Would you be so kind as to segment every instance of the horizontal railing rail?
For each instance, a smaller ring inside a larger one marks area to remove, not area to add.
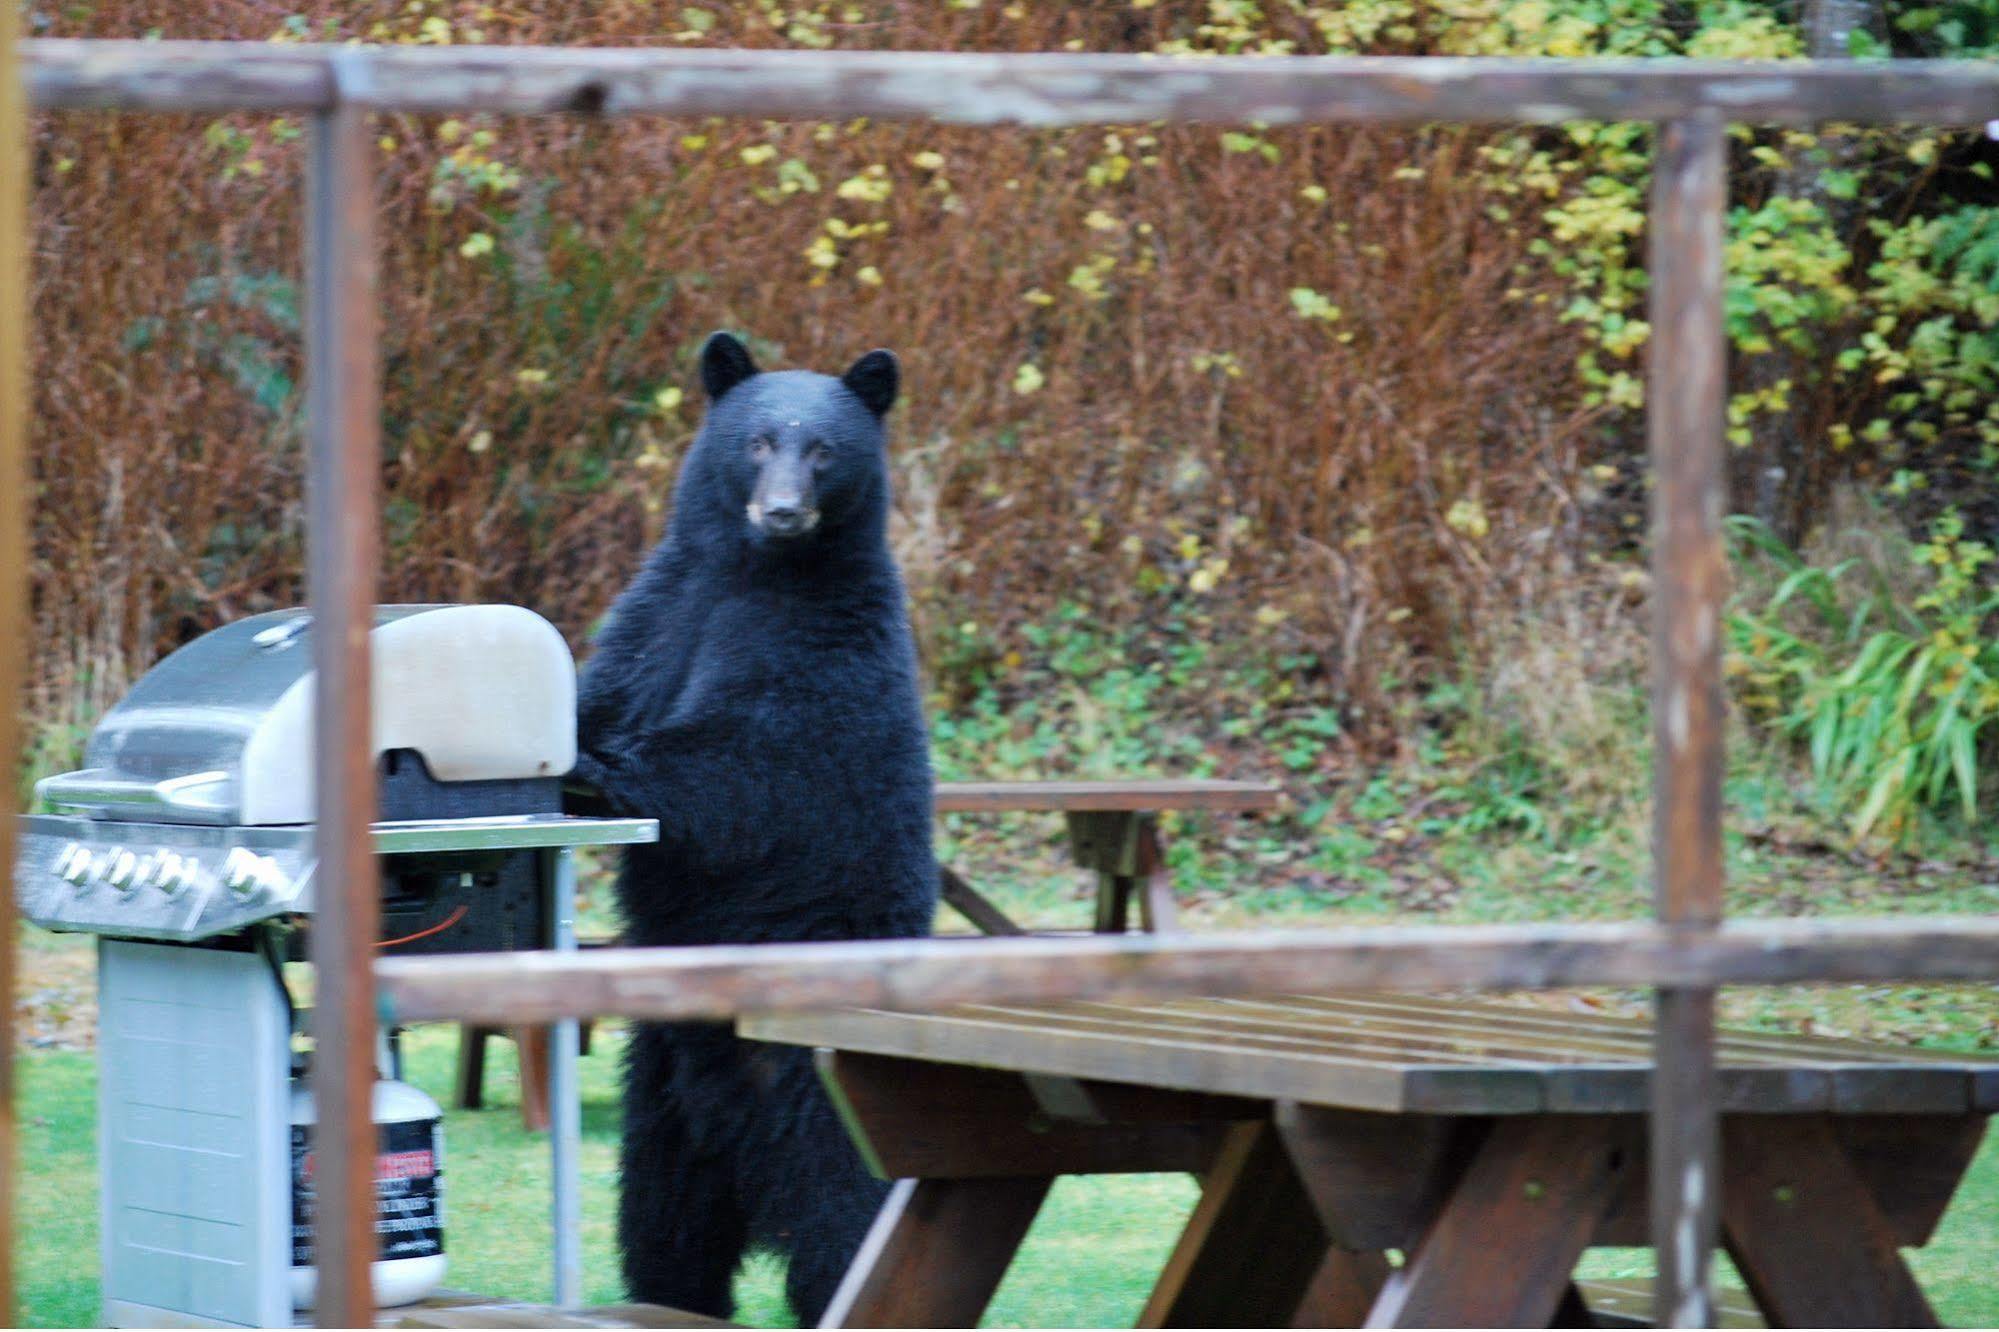
[[[337,100],[367,110],[418,112],[581,113],[830,118],[925,119],[967,125],[1062,125],[1162,121],[1236,123],[1662,121],[1715,112],[1737,122],[1800,124],[1836,121],[1967,126],[1999,118],[1999,66],[1939,61],[1866,62],[1522,59],[1491,57],[1175,57],[1133,55],[384,46],[40,39],[21,43],[29,99],[36,108],[183,111],[285,111],[325,109],[336,102],[331,61],[338,54],[355,73]]]
[[[1682,928],[1646,922],[1471,926],[1430,925],[1166,935],[908,940],[449,955],[377,961],[375,969],[385,1022],[450,1018],[500,1026],[612,1014],[647,1019],[723,1018],[738,1013],[854,1006],[922,1011],[962,1003],[1370,990],[1542,989],[1597,985],[1699,987],[1900,980],[1965,981],[1999,977],[1999,917],[1918,917],[1826,920],[1741,920],[1716,927]]]

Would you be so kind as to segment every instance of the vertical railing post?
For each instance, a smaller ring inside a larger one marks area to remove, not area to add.
[[[26,113],[16,45],[20,6],[8,3],[0,15],[0,750],[10,794],[18,771],[20,685],[30,628],[25,619],[28,536],[26,529],[26,367],[28,340],[25,243],[27,196]],[[17,1189],[14,1074],[17,910],[10,884],[0,895],[0,1324],[14,1325],[13,1252]],[[11,793],[0,816],[0,864],[12,873],[17,833]]]
[[[348,100],[367,57],[343,51],[332,56],[333,94],[331,106],[314,114],[307,183],[307,269],[308,573],[315,671],[316,894],[311,953],[315,973],[313,1085],[317,1109],[316,1318],[321,1327],[367,1327],[373,1319],[369,1272],[375,1253],[373,1176],[376,1144],[371,1112],[376,1034],[371,955],[378,936],[379,882],[369,829],[376,812],[371,737],[369,634],[372,628],[378,540],[379,406],[373,164],[362,112]]]
[[[1710,930],[1722,917],[1721,787],[1723,774],[1721,620],[1726,574],[1722,535],[1725,357],[1722,302],[1726,175],[1725,124],[1707,113],[1658,128],[1650,218],[1650,295],[1649,442],[1655,483],[1653,509],[1655,807],[1656,911],[1663,924]],[[1719,1129],[1712,988],[1660,988],[1658,995],[1651,1129],[1651,1222],[1658,1263],[1656,1322],[1661,1327],[1712,1327],[1709,1269],[1717,1232]]]

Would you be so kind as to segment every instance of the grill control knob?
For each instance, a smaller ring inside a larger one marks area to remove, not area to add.
[[[88,881],[92,867],[92,856],[80,843],[70,842],[59,854],[55,863],[55,874],[72,885],[81,886]]]
[[[103,877],[109,886],[122,893],[130,893],[139,885],[139,859],[133,852],[120,848],[115,848],[108,854],[107,865]]]
[[[232,892],[245,897],[254,895],[257,890],[257,886],[253,863],[258,857],[240,846],[231,850],[223,863],[221,874],[224,885]]]
[[[193,883],[196,861],[162,849],[158,854],[155,872],[149,882],[165,896],[171,898],[177,896]]]
[[[232,850],[225,860],[221,873],[225,886],[244,900],[255,900],[284,886],[284,875],[274,860],[239,847]]]

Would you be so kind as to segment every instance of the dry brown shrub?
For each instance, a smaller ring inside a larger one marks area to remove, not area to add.
[[[580,639],[658,531],[672,463],[696,424],[690,353],[711,327],[747,329],[770,361],[832,369],[874,344],[901,350],[909,382],[895,431],[902,480],[899,534],[922,624],[1012,626],[1069,598],[1118,623],[1180,599],[1229,632],[1277,632],[1320,651],[1330,687],[1364,697],[1383,654],[1439,652],[1493,601],[1519,605],[1566,565],[1576,529],[1571,480],[1592,425],[1572,386],[1575,346],[1529,248],[1535,228],[1495,216],[1474,172],[1478,132],[1315,128],[1250,136],[1270,146],[1230,152],[1214,128],[994,132],[929,126],[469,120],[461,127],[397,116],[383,123],[385,599],[512,599],[541,609]],[[222,620],[301,597],[297,299],[299,146],[295,123],[72,114],[38,120],[35,194],[36,714],[83,723],[162,649]],[[927,5],[870,6],[875,21],[826,29],[843,45],[959,49],[1148,49],[1203,17],[1203,5],[1048,6],[1021,19]],[[676,23],[648,4],[346,5],[300,0],[309,24],[413,34],[424,16],[480,22],[490,42],[663,43]],[[110,0],[54,21],[56,35],[265,38],[290,10],[248,0]],[[518,189],[468,189],[449,164],[479,129],[497,137],[477,155],[519,174]],[[841,263],[821,285],[804,256],[831,216],[887,231],[840,242]],[[718,44],[779,41],[754,8],[711,5]],[[836,186],[877,163],[894,182],[880,204],[836,199]],[[790,158],[806,164],[821,188],[760,200]],[[1287,293],[1308,287],[1342,309],[1336,322],[1300,317]],[[688,402],[662,414],[653,394],[687,384]],[[1102,289],[1093,299],[1070,281],[1095,263]],[[1121,182],[1090,179],[1120,154],[1131,162]],[[1013,388],[1028,362],[1046,377],[1037,393]],[[460,254],[478,233],[495,239],[489,255]],[[765,143],[775,159],[749,166],[740,152]]]
[[[1455,738],[1468,754],[1483,756],[1519,755],[1546,772],[1559,795],[1547,811],[1554,821],[1611,823],[1646,811],[1647,765],[1632,753],[1634,737],[1644,735],[1648,650],[1646,627],[1638,606],[1644,587],[1632,575],[1601,572],[1577,576],[1527,610],[1497,615],[1481,625],[1475,650],[1466,656],[1479,664],[1477,699],[1469,723]]]

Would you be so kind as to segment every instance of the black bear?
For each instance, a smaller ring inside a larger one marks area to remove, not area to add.
[[[700,353],[709,412],[680,469],[668,533],[614,607],[579,681],[579,777],[617,811],[660,821],[659,843],[627,849],[617,885],[629,944],[649,946],[904,937],[930,933],[939,879],[932,846],[932,779],[904,589],[885,536],[890,497],[883,418],[898,394],[899,366],[889,351],[868,352],[840,378],[802,371],[761,372],[740,340],[717,332]],[[631,1297],[721,1318],[732,1313],[731,1279],[748,1247],[764,1246],[788,1256],[787,1299],[806,1326],[817,1322],[886,1194],[850,1144],[804,1050],[739,1041],[726,1023],[639,1024],[626,1054],[619,1243]]]

